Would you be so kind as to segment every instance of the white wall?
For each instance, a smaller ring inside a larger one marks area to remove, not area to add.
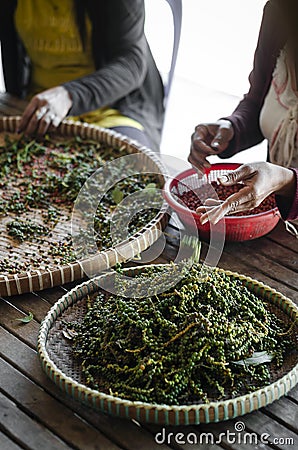
[[[247,77],[252,65],[252,59],[257,40],[262,14],[262,9],[267,0],[182,0],[183,6],[183,20],[179,54],[176,69],[176,76],[180,77],[217,90],[239,96],[247,89]],[[169,6],[165,0],[146,0],[146,33],[156,60],[160,69],[165,71],[169,66],[169,58],[173,33]]]

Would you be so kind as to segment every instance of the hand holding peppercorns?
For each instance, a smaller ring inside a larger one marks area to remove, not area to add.
[[[23,132],[28,135],[34,134],[43,135],[51,128],[57,128],[61,122],[67,115],[72,105],[72,100],[68,91],[62,86],[57,86],[46,90],[34,96],[27,106],[20,121],[19,132]]]
[[[202,215],[200,220],[203,225],[208,221],[215,224],[226,215],[250,210],[256,207],[269,195],[274,192],[279,195],[290,198],[294,198],[295,188],[295,176],[292,170],[266,162],[256,162],[242,165],[235,170],[221,176],[217,180],[224,186],[231,186],[239,182],[243,182],[243,188],[239,191],[231,195],[224,202],[219,202],[212,199],[207,199],[204,205],[197,208],[196,212]]]
[[[224,151],[228,146],[234,135],[234,132],[231,121],[221,119],[214,123],[204,123],[197,125],[191,139],[191,145],[190,154],[187,160],[202,173],[206,168],[210,168],[210,164],[206,158],[211,155],[216,155]]]

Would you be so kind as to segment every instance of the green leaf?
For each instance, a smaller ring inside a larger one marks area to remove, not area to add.
[[[20,321],[20,322],[25,324],[31,322],[33,318],[33,316],[32,312],[28,312],[30,313],[28,315],[21,318],[16,319],[14,320]]]
[[[63,330],[62,333],[65,338],[71,340],[75,337],[77,336],[77,332],[75,330],[71,329],[66,329],[68,330]]]
[[[156,187],[156,183],[155,183],[151,182],[153,183],[148,183],[145,187],[145,189],[155,189]]]
[[[201,243],[197,236],[188,235],[184,235],[181,242],[181,245],[185,247],[186,246],[191,247],[189,248],[193,249],[193,253],[191,257],[191,260],[194,262],[199,262],[201,250]]]
[[[269,354],[265,351],[261,351],[263,352],[254,352],[252,356],[252,357],[237,361],[232,361],[233,364],[244,366],[247,365],[257,365],[265,363],[270,362],[273,360],[274,356],[273,354]]]
[[[122,191],[117,187],[116,186],[112,192],[112,197],[115,203],[118,204],[122,201],[124,195]]]
[[[151,199],[155,197],[157,191],[156,187],[156,183],[152,183],[154,182],[147,184],[144,189],[144,193],[149,196],[149,199]]]

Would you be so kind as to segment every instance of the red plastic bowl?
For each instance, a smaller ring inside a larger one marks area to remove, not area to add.
[[[178,174],[172,179],[168,179],[165,184],[163,190],[163,195],[165,199],[186,226],[192,227],[197,227],[201,238],[208,240],[210,236],[210,227],[209,223],[202,225],[199,220],[200,216],[182,204],[177,201],[177,197],[181,196],[185,191],[198,189],[205,184],[217,180],[218,176],[235,169],[241,164],[231,163],[219,163],[212,165],[210,171],[201,178],[198,177],[197,172],[193,169],[189,169]],[[234,216],[230,215],[225,217],[225,237],[226,241],[242,241],[255,239],[265,235],[271,231],[278,223],[280,215],[277,207],[264,212],[242,216]]]

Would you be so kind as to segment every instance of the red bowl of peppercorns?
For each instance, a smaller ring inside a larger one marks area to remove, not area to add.
[[[224,200],[232,194],[242,188],[244,184],[238,183],[233,186],[223,186],[217,180],[218,177],[237,168],[241,164],[231,163],[220,163],[212,165],[210,171],[200,178],[195,169],[189,169],[182,172],[177,175],[172,179],[168,179],[164,186],[163,193],[165,199],[186,226],[195,227],[199,230],[200,237],[208,240],[210,236],[210,223],[202,225],[200,221],[200,216],[195,212],[198,206],[202,205],[207,198],[212,198]],[[225,239],[228,241],[242,241],[254,239],[262,236],[268,233],[275,227],[279,220],[280,216],[275,201],[274,193],[265,199],[258,207],[246,212],[237,213],[225,217]]]

